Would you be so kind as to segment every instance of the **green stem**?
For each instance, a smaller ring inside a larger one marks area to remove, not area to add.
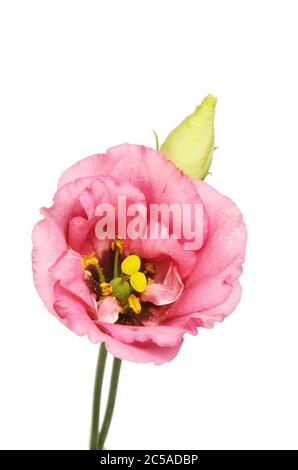
[[[102,269],[99,265],[99,271],[98,269],[99,273],[99,276],[100,282],[105,282],[105,277],[103,273]]]
[[[115,251],[114,264],[113,277],[114,279],[119,277],[119,251],[117,247]]]
[[[99,450],[103,450],[105,442],[110,426],[113,414],[115,403],[120,372],[121,366],[121,360],[117,358],[114,358],[112,371],[110,384],[110,388],[106,410],[103,422],[98,438],[97,449]]]
[[[107,351],[104,343],[102,343],[100,347],[98,357],[96,369],[93,397],[92,418],[91,430],[90,443],[90,450],[97,450],[97,443],[99,424],[99,417],[101,397],[103,379],[106,361],[107,355]]]

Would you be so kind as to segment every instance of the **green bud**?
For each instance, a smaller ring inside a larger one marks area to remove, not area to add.
[[[160,148],[160,152],[173,162],[179,168],[187,175],[194,178],[204,179],[208,173],[211,164],[214,147],[214,120],[215,108],[217,100],[214,96],[208,95],[196,109],[192,114],[185,118],[183,122],[170,133]]]

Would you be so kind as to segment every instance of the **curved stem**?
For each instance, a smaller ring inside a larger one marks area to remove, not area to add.
[[[117,358],[114,358],[112,371],[110,385],[110,389],[108,399],[107,406],[103,422],[98,438],[97,449],[102,450],[104,446],[105,442],[110,426],[113,414],[115,403],[120,372],[121,366],[121,360]]]
[[[100,405],[103,379],[106,361],[107,356],[107,352],[104,342],[100,346],[97,363],[96,370],[94,386],[93,398],[92,415],[91,432],[90,441],[90,450],[97,450],[97,442],[99,425],[99,421]]]

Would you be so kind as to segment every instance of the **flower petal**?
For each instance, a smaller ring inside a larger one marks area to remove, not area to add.
[[[168,204],[201,203],[199,195],[191,179],[186,176],[171,162],[165,158],[162,154],[144,146],[127,144],[123,144],[108,149],[107,155],[93,155],[82,160],[65,171],[61,177],[59,183],[59,188],[64,185],[79,178],[107,176],[129,182],[134,186],[140,189],[144,194],[148,203],[164,203]],[[162,174],[162,178],[158,177]]]
[[[54,308],[59,318],[63,324],[80,336],[87,335],[91,341],[95,343],[103,341],[107,336],[96,326],[95,322],[91,319],[87,313],[86,307],[80,299],[64,288],[58,280],[54,286],[55,301],[54,302]]]
[[[115,324],[104,325],[97,323],[103,332],[111,334],[116,339],[126,344],[131,344],[136,342],[141,343],[152,342],[161,347],[173,347],[179,345],[183,338],[185,332],[185,328],[173,324],[164,326],[165,325],[152,325],[144,327],[142,326],[134,326]]]
[[[188,315],[192,313],[211,309],[224,303],[231,295],[233,288],[233,282],[242,274],[242,263],[244,262],[247,237],[246,228],[239,210],[232,200],[222,195],[206,183],[201,181],[196,181],[195,183],[206,208],[209,220],[209,226],[208,235],[204,245],[198,254],[196,267],[185,283],[185,288],[183,293],[176,303],[170,308],[167,318]]]
[[[59,281],[61,286],[66,290],[81,300],[91,311],[95,310],[94,300],[83,278],[83,269],[81,265],[81,255],[70,249],[65,252],[49,270],[52,275],[54,280]]]
[[[222,322],[224,318],[232,313],[240,301],[241,297],[242,289],[239,281],[237,280],[232,283],[232,289],[229,297],[222,304],[210,309],[199,312],[194,315],[191,315],[191,318],[195,321],[197,325],[201,325],[207,328],[212,328],[215,321]]]
[[[119,341],[107,341],[106,344],[107,350],[116,357],[117,357],[123,360],[127,360],[138,363],[147,363],[152,362],[156,365],[160,365],[166,362],[168,362],[174,359],[178,353],[182,344],[183,340],[182,338],[181,340],[177,345],[173,346],[167,346],[161,347],[157,345],[154,341],[140,342],[137,341],[133,343],[129,344],[124,344]]]
[[[97,314],[98,316],[98,320],[102,322],[114,324],[118,319],[119,313],[123,310],[115,298],[111,296],[107,296],[102,300],[98,303],[98,310]]]
[[[132,337],[130,343],[125,343],[110,335],[107,328],[115,328],[119,327],[126,328],[121,325],[117,325],[100,322],[95,322],[90,319],[82,302],[62,287],[58,281],[54,286],[55,300],[54,307],[60,321],[66,326],[80,336],[87,335],[89,339],[92,343],[98,343],[105,342],[107,350],[116,357],[125,360],[141,363],[153,362],[157,365],[170,361],[176,356],[182,344],[183,339],[181,334],[177,335],[174,341],[171,335],[167,335],[167,330],[160,328],[160,340],[158,345],[153,338],[157,336],[143,327],[138,327],[141,333],[140,340]],[[177,331],[173,328],[168,328],[169,331]],[[106,331],[102,327],[106,326]]]
[[[206,208],[209,222],[208,236],[204,245],[198,255],[198,262],[195,274],[191,276],[191,284],[195,284],[203,279],[210,278],[224,272],[227,268],[229,270],[225,274],[225,279],[227,282],[232,281],[240,275],[242,271],[241,266],[244,261],[247,238],[247,233],[241,212],[231,199],[221,194],[212,187],[206,183],[201,181],[196,181],[195,184]]]
[[[146,288],[141,297],[142,301],[147,301],[159,306],[166,305],[175,302],[179,298],[183,291],[184,287],[183,283],[179,274],[176,266],[172,262],[164,280],[162,284],[154,282],[148,284]]]
[[[196,329],[198,327],[212,328],[216,321],[220,322],[224,320],[225,317],[229,315],[233,312],[240,301],[241,297],[241,287],[240,283],[237,279],[230,287],[230,293],[228,297],[221,304],[209,309],[204,310],[200,311],[194,312],[186,316],[177,317],[173,318],[166,318],[164,325],[184,328],[188,333],[193,333]]]
[[[47,219],[38,222],[33,229],[32,238],[33,247],[32,254],[33,277],[35,286],[45,305],[51,313],[55,314],[53,307],[54,296],[53,289],[54,281],[48,270],[49,266],[53,265],[61,254],[67,249],[66,241],[63,233],[53,220]]]

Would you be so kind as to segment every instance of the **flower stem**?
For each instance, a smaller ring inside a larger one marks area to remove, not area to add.
[[[106,410],[104,417],[103,423],[98,437],[97,448],[99,450],[103,450],[105,442],[110,426],[113,414],[115,403],[120,372],[121,366],[121,360],[117,358],[114,358],[110,384],[110,388]]]
[[[115,251],[114,261],[113,278],[118,278],[119,276],[119,251],[117,247]]]
[[[100,405],[103,379],[106,361],[107,356],[107,352],[104,342],[100,346],[97,363],[96,370],[94,386],[93,398],[92,417],[91,431],[90,442],[89,450],[96,450],[97,448],[98,431],[99,427],[99,421]]]

